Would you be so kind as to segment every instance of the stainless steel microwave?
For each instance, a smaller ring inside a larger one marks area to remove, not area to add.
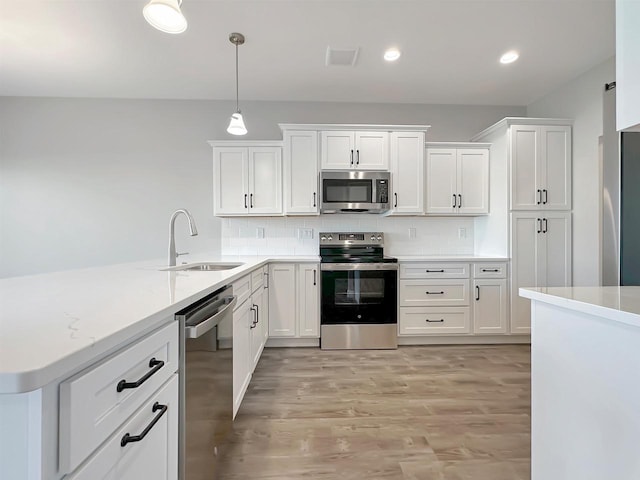
[[[321,213],[381,213],[389,210],[390,172],[356,171],[324,171],[320,173],[321,187]]]

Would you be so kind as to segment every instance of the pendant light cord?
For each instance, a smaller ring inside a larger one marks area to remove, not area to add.
[[[239,112],[239,88],[238,86],[239,82],[238,77],[239,79],[238,70],[238,44],[236,41],[235,45],[236,53],[236,112]]]

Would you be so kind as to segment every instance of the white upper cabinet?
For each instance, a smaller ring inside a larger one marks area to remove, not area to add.
[[[249,214],[282,214],[282,169],[281,148],[267,147],[257,147],[249,149]]]
[[[227,147],[225,148],[217,148],[214,152],[214,214],[219,215],[242,215],[248,213],[247,208],[249,177],[248,149],[244,148]]]
[[[424,132],[392,132],[390,136],[390,150],[392,193],[392,215],[415,215],[424,213]]]
[[[210,142],[214,149],[214,214],[220,216],[257,215],[282,215],[282,151],[279,142]]]
[[[511,177],[511,210],[571,210],[571,127],[564,125],[549,126],[531,125],[512,125],[510,133]]]
[[[489,151],[487,145],[470,146],[447,146],[443,143],[438,144],[430,144],[427,149],[426,170],[426,214],[447,215],[483,215],[489,213]]]
[[[389,170],[389,132],[371,131],[346,131],[332,130],[320,132],[321,140],[321,170],[355,169],[366,170]]]
[[[302,214],[306,215],[319,213],[318,166],[319,151],[318,146],[318,132],[311,131],[285,130],[283,134],[284,138],[284,213],[294,215]]]

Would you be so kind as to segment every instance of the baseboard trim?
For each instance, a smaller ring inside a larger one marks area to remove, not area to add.
[[[531,344],[531,339],[530,335],[512,335],[508,336],[494,335],[478,336],[426,336],[398,337],[398,345],[445,345],[449,344],[453,345],[474,344]]]
[[[265,347],[269,348],[274,347],[320,347],[320,338],[269,338],[266,343]]]

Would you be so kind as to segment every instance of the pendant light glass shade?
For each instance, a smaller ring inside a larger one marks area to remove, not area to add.
[[[243,135],[247,134],[247,130],[244,123],[243,119],[242,114],[238,111],[231,116],[229,125],[227,129],[227,132],[234,135]]]
[[[187,21],[180,9],[181,0],[150,0],[148,4],[143,8],[143,15],[149,24],[159,30],[167,33],[176,34],[184,32],[187,28]]]

